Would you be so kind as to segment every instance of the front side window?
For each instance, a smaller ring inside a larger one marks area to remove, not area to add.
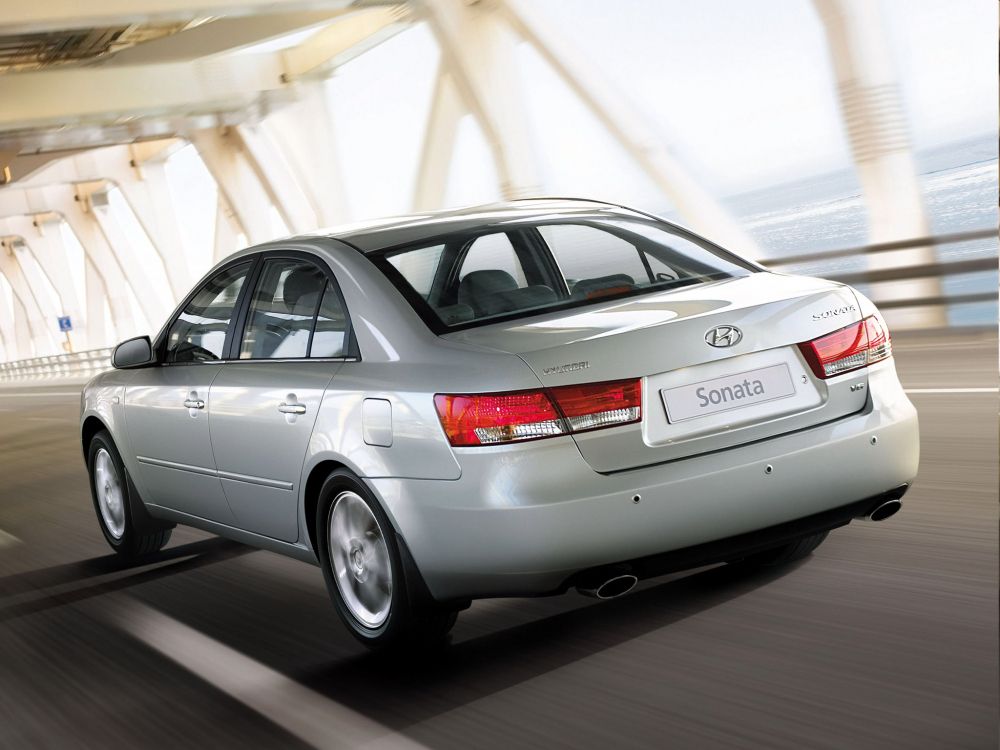
[[[503,232],[484,234],[454,232],[417,245],[371,254],[372,261],[392,280],[433,329],[441,331],[500,320],[514,319],[553,310],[584,306],[613,299],[665,291],[673,288],[747,275],[755,270],[754,266],[682,230],[656,220],[624,214],[601,213],[590,215],[574,214],[573,219],[507,223]],[[421,262],[408,261],[410,253]]]
[[[326,286],[326,277],[318,267],[309,262],[297,260],[274,259],[266,261],[253,296],[246,329],[240,348],[240,359],[283,359],[307,357],[317,312]]]
[[[226,337],[241,289],[252,264],[248,262],[222,271],[207,282],[194,296],[170,327],[167,336],[165,362],[172,363],[211,361],[220,359],[223,355]]]

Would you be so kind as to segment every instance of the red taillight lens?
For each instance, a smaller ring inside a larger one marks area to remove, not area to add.
[[[891,341],[888,330],[880,316],[875,315],[819,338],[799,345],[801,351],[817,377],[824,379],[867,366],[891,356]]]
[[[630,380],[616,382],[557,387],[549,390],[558,407],[567,420],[572,431],[575,432],[637,422],[641,417],[641,380]]]
[[[563,422],[547,394],[542,391],[471,395],[459,395],[439,394],[435,396],[435,405],[451,446],[469,446],[486,445],[553,436],[566,433]]]
[[[480,394],[438,394],[433,398],[439,417],[452,446],[462,447],[498,444],[549,437],[576,432],[623,425],[639,421],[641,417],[641,380],[631,380],[606,383],[565,386],[546,390]]]

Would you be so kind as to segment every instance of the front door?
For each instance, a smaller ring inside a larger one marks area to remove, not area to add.
[[[244,332],[238,347],[238,358],[226,364],[213,383],[210,394],[212,406],[211,438],[219,476],[239,528],[290,543],[298,540],[298,501],[303,464],[325,389],[345,360],[348,326],[338,287],[327,271],[305,256],[279,257],[265,259],[255,287]]]
[[[137,483],[145,502],[222,523],[233,524],[233,517],[217,474],[210,438],[209,422],[213,407],[210,394],[211,385],[226,365],[222,363],[240,293],[252,264],[248,259],[220,271],[195,292],[168,330],[166,341],[162,342],[162,365],[137,370],[125,391],[125,414],[130,446],[134,453]]]

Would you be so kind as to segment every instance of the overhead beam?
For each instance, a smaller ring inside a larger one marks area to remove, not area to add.
[[[308,76],[319,77],[328,75],[332,70],[395,35],[407,27],[411,19],[409,9],[403,4],[357,10],[342,16],[301,43],[280,52],[284,81],[291,81]]]
[[[42,2],[12,2],[4,4],[4,29],[7,34],[121,25],[170,23],[223,16],[240,16],[298,11],[336,10],[351,5],[351,0],[102,0],[98,2],[82,3],[78,0],[46,0]]]
[[[0,75],[0,131],[4,130],[114,122],[122,118],[142,116],[163,117],[174,115],[195,116],[233,110],[244,112],[266,102],[266,95],[283,87],[280,61],[275,55],[246,55],[204,59],[190,62],[141,66],[72,68]]]
[[[127,48],[115,54],[107,63],[115,66],[187,61],[234,50],[268,41],[284,35],[333,21],[351,9],[339,8],[217,18],[177,33],[152,40]]]

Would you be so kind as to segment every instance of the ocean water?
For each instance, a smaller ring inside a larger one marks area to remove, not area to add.
[[[861,246],[867,243],[867,215],[859,184],[852,169],[844,170],[726,198],[726,206],[756,238],[767,258],[779,258],[808,252]],[[986,135],[915,153],[924,202],[933,235],[984,229],[998,229],[998,147],[996,135]],[[948,312],[951,325],[997,325],[997,302],[952,305]],[[943,277],[942,284],[945,294],[997,291],[997,271]],[[998,256],[998,243],[996,238],[938,246],[936,250],[939,260]],[[858,257],[797,265],[787,270],[814,275],[864,269],[865,259]]]

